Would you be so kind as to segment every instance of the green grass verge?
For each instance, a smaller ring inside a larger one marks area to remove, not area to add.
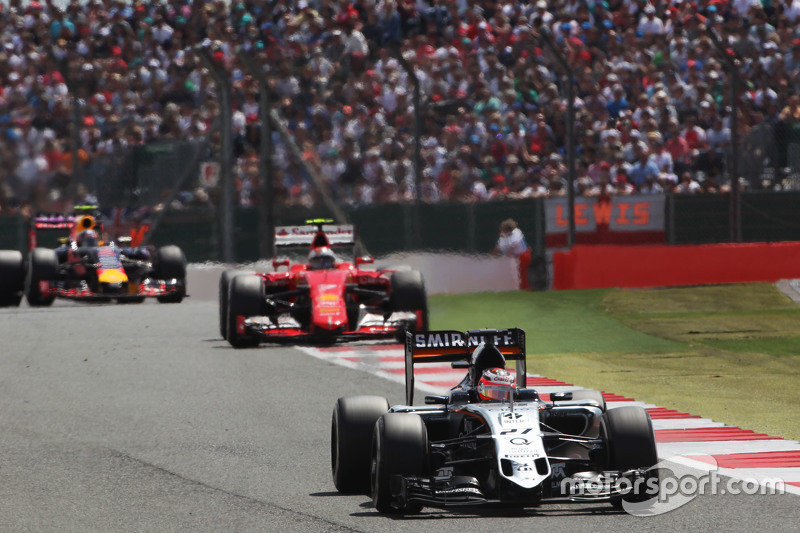
[[[610,289],[579,291],[520,292],[438,295],[430,297],[432,329],[458,329],[519,327],[527,331],[528,371],[585,387],[608,391],[771,435],[800,440],[796,411],[800,398],[800,308],[769,282],[701,287],[639,290]]]

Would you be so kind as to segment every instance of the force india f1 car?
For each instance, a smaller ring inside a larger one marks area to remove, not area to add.
[[[156,249],[152,246],[130,247],[130,238],[126,237],[107,243],[102,240],[103,226],[100,215],[96,211],[91,214],[85,212],[72,215],[39,215],[34,219],[31,231],[31,250],[26,264],[20,251],[0,250],[0,306],[18,306],[24,293],[30,306],[49,306],[58,297],[83,301],[106,301],[114,299],[120,302],[141,302],[148,297],[154,297],[163,303],[178,303],[185,297],[186,260],[182,251],[177,246],[166,246]],[[69,237],[60,238],[61,246],[55,249],[36,247],[37,232],[41,230],[68,230]]]
[[[586,390],[552,394],[549,401],[543,401],[534,389],[526,388],[525,335],[521,329],[496,330],[407,332],[405,348],[406,404],[389,408],[386,398],[371,396],[342,397],[337,402],[332,415],[331,448],[333,483],[343,493],[371,493],[375,508],[382,513],[417,513],[423,506],[442,507],[492,503],[531,506],[548,501],[605,501],[617,505],[649,505],[658,493],[657,453],[650,415],[639,406],[625,406],[607,410],[600,391]],[[413,406],[415,364],[450,361],[454,367],[467,369],[466,377],[445,396],[425,396],[425,406]],[[516,371],[506,370],[506,361],[515,361]]]
[[[421,273],[408,269],[365,269],[363,265],[373,263],[373,257],[355,257],[352,262],[338,260],[333,250],[352,250],[355,244],[353,225],[330,225],[327,220],[315,220],[304,226],[285,226],[276,228],[275,239],[276,250],[285,250],[300,247],[308,254],[308,262],[292,261],[288,257],[276,258],[272,261],[274,273],[243,273],[231,269],[222,273],[219,288],[220,333],[235,348],[256,346],[262,341],[328,341],[400,337],[406,329],[427,330],[428,314],[427,299]]]

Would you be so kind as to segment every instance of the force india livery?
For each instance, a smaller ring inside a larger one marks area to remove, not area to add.
[[[256,346],[262,341],[329,341],[400,337],[406,329],[427,330],[428,312],[424,283],[420,273],[411,269],[397,268],[366,269],[364,265],[373,264],[373,257],[354,257],[353,261],[340,261],[333,250],[352,254],[355,244],[353,225],[331,225],[329,220],[311,220],[306,225],[277,227],[275,235],[276,252],[296,251],[300,246],[308,261],[295,261],[285,256],[275,258],[272,262],[274,272],[260,273],[227,270],[220,276],[219,299],[220,334],[235,348]]]
[[[647,506],[658,493],[657,453],[650,415],[640,406],[625,406],[607,410],[601,392],[589,390],[554,393],[547,402],[526,385],[525,334],[521,329],[494,330],[407,332],[405,345],[406,405],[389,406],[386,398],[371,396],[342,397],[337,402],[332,415],[331,448],[333,483],[341,493],[371,493],[375,508],[382,513],[418,512],[423,506],[441,507],[496,503],[533,507],[543,501],[606,501],[618,506]],[[467,371],[465,378],[444,396],[426,396],[424,406],[414,406],[414,365],[444,361]],[[508,361],[514,362],[516,369],[505,368]]]
[[[94,206],[89,206],[72,215],[37,215],[33,221],[30,235],[31,249],[26,262],[19,251],[6,250],[0,251],[0,306],[19,306],[23,293],[30,306],[50,306],[56,297],[85,301],[141,302],[148,297],[155,297],[161,303],[176,303],[183,300],[186,290],[186,258],[177,246],[154,247],[150,246],[130,247],[131,237],[123,237],[109,243],[105,239],[102,219]],[[47,230],[68,231],[70,236],[59,238],[60,246],[54,249],[37,247],[38,233]]]

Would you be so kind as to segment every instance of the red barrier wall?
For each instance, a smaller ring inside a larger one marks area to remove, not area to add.
[[[722,244],[683,246],[649,245],[630,246],[600,245],[575,245],[568,251],[555,253],[553,257],[553,289],[577,289],[615,287],[655,287],[765,281],[800,278],[800,242],[779,242],[775,243]]]

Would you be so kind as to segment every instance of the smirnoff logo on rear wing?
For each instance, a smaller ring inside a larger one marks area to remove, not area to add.
[[[414,348],[462,348],[468,345],[474,347],[482,343],[491,344],[499,347],[510,346],[519,346],[519,340],[516,332],[505,330],[497,330],[490,333],[482,334],[473,334],[467,337],[464,333],[452,331],[447,331],[420,333],[414,334]]]

